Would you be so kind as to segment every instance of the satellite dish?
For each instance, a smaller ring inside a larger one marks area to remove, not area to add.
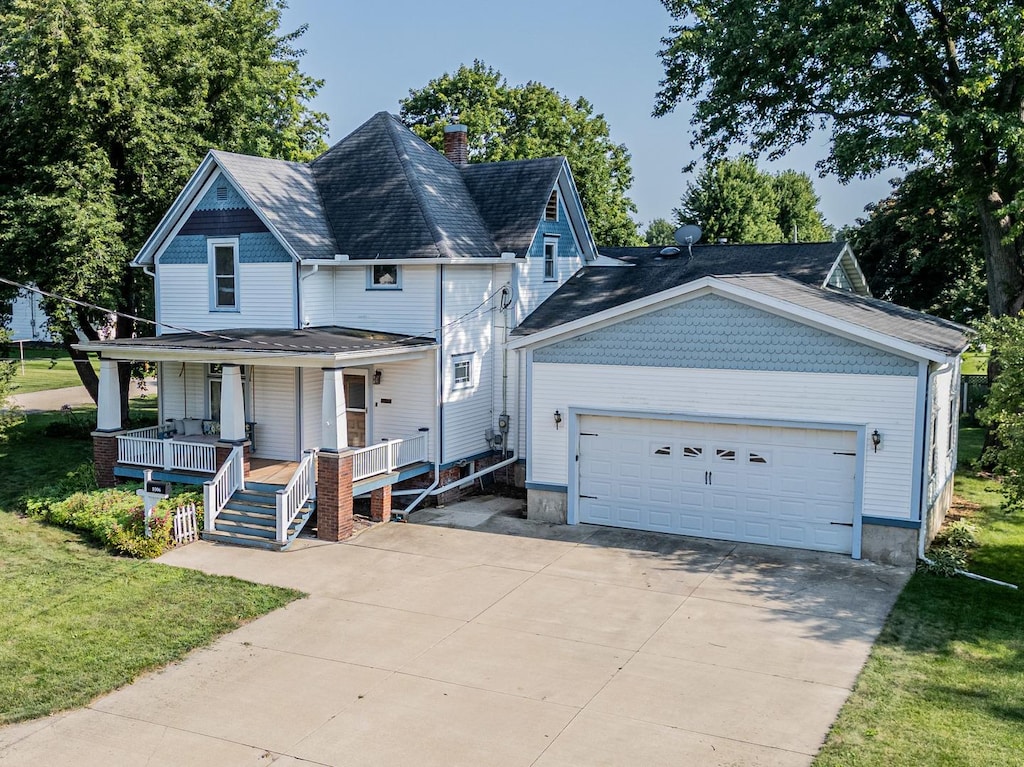
[[[679,227],[674,233],[674,239],[679,245],[690,246],[698,242],[702,235],[702,231],[699,226],[690,224]]]

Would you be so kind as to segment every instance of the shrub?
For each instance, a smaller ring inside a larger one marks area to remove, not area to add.
[[[152,558],[160,555],[172,546],[172,515],[178,506],[195,503],[197,508],[198,524],[202,525],[202,493],[198,491],[185,491],[162,501],[155,507],[149,521],[150,536],[146,536],[143,500],[135,493],[138,483],[105,490],[97,490],[91,476],[87,483],[82,472],[75,470],[59,483],[23,499],[26,512],[31,516],[53,524],[83,532],[87,537],[119,554],[141,558]],[[92,488],[84,490],[75,488],[88,483]]]
[[[978,546],[977,536],[977,530],[975,526],[964,520],[958,520],[946,525],[940,532],[937,538],[949,546],[964,550],[975,548]]]
[[[918,569],[927,572],[944,577],[955,577],[958,570],[965,570],[967,563],[966,553],[961,549],[950,546],[939,546],[929,549],[928,554],[930,562],[922,560],[918,561]]]

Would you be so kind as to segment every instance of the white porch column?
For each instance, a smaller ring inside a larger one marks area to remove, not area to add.
[[[343,372],[343,368],[324,368],[323,372],[322,417],[322,440],[321,449],[332,452],[338,452],[348,448],[347,420]]]
[[[239,365],[223,364],[222,369],[221,398],[220,408],[221,420],[221,427],[220,440],[227,442],[240,442],[245,440],[245,429],[244,406],[241,372]]]
[[[118,360],[102,358],[100,362],[97,420],[97,430],[105,432],[119,431],[121,427],[121,403],[119,377]]]

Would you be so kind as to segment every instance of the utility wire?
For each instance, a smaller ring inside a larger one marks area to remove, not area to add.
[[[67,302],[71,304],[158,327],[199,335],[224,341],[250,344],[260,346],[311,351],[323,351],[324,347],[243,338],[231,336],[216,332],[199,330],[180,325],[152,320],[70,297],[46,291],[38,287],[17,282],[0,276],[0,282],[23,290],[30,291],[54,300]],[[496,296],[504,291],[509,287],[507,283],[485,297],[477,306],[449,322],[425,332],[398,338],[396,343],[427,337],[436,333],[440,333],[458,325],[485,306]]]

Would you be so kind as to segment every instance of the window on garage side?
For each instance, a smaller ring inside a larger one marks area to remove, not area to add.
[[[394,264],[385,264],[383,265],[374,265],[367,270],[367,289],[382,289],[401,290],[401,271],[399,266]]]
[[[453,355],[452,360],[452,372],[453,388],[466,388],[472,385],[472,372],[473,353]]]
[[[238,239],[208,239],[208,255],[210,274],[210,308],[214,311],[239,311],[239,278]]]

